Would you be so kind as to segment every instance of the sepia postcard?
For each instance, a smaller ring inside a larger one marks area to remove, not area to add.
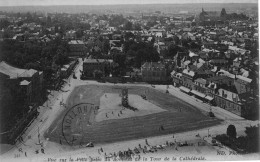
[[[115,162],[119,161],[142,162],[220,161],[260,161],[259,140],[259,38],[258,0],[130,0],[0,0],[0,162]]]

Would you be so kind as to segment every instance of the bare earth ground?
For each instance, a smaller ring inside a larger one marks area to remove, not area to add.
[[[122,86],[90,85],[86,86],[80,86],[76,87],[69,97],[66,103],[68,105],[67,109],[79,103],[90,103],[101,106],[95,119],[95,123],[87,127],[87,131],[84,132],[84,144],[89,142],[98,143],[109,143],[117,141],[121,141],[148,137],[181,132],[199,129],[219,124],[221,120],[214,118],[210,118],[194,107],[178,99],[171,95],[160,92],[151,88],[136,86],[127,86],[129,89],[129,102],[131,106],[138,108],[138,111],[134,111],[123,108],[120,104],[121,99],[119,95],[121,91]],[[44,136],[54,142],[61,143],[66,143],[61,132],[62,123],[61,122],[66,112],[65,110],[53,123]],[[146,94],[147,100],[143,100],[139,95]],[[159,130],[159,126],[163,126],[165,130],[161,131]],[[121,110],[123,114],[119,114]]]

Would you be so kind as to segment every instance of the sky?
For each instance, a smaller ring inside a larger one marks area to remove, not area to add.
[[[22,6],[41,5],[105,5],[109,4],[113,5],[118,4],[157,4],[161,3],[168,4],[174,4],[179,3],[177,4],[186,3],[235,3],[257,3],[258,0],[0,0],[0,6]]]

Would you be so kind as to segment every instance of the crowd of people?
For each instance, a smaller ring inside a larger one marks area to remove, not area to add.
[[[122,161],[129,161],[133,159],[137,160],[135,159],[141,158],[141,154],[144,154],[155,153],[160,150],[164,150],[168,148],[173,148],[178,151],[178,147],[186,146],[190,146],[194,144],[191,144],[186,141],[184,143],[178,142],[174,138],[174,134],[173,137],[174,141],[172,142],[167,141],[163,144],[155,145],[149,144],[148,140],[146,139],[145,138],[145,143],[143,146],[140,144],[133,149],[128,148],[127,150],[121,150],[117,152],[109,153],[104,152],[103,148],[98,149],[98,152],[101,156],[103,153],[105,160]]]

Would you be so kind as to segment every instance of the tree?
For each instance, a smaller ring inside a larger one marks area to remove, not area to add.
[[[155,21],[148,21],[146,25],[147,28],[149,29],[157,24],[157,22]]]
[[[129,21],[125,23],[124,28],[126,30],[132,30],[133,28],[133,24]]]
[[[128,38],[135,38],[135,35],[131,32],[126,32],[125,35],[125,39],[128,40],[130,39]]]
[[[227,129],[227,133],[226,134],[230,137],[236,139],[237,134],[236,129],[234,125],[229,125]]]
[[[80,37],[81,39],[84,34],[82,29],[80,29],[76,31],[76,37],[80,39]]]
[[[132,57],[136,56],[136,52],[132,50],[128,50],[126,54],[128,56]]]
[[[108,54],[109,50],[111,49],[110,46],[109,40],[105,39],[103,42],[103,52],[106,54]]]
[[[113,61],[118,64],[120,68],[125,68],[126,55],[125,54],[115,53],[113,56]]]
[[[0,29],[5,28],[6,28],[11,24],[8,20],[4,19],[0,20]]]
[[[136,30],[140,31],[141,29],[141,25],[138,23],[137,22],[134,26],[134,30]]]
[[[127,21],[123,16],[124,15],[112,15],[110,20],[109,23],[110,26],[117,27],[123,24]]]
[[[222,8],[221,14],[220,15],[221,17],[225,17],[227,14],[225,8]]]

